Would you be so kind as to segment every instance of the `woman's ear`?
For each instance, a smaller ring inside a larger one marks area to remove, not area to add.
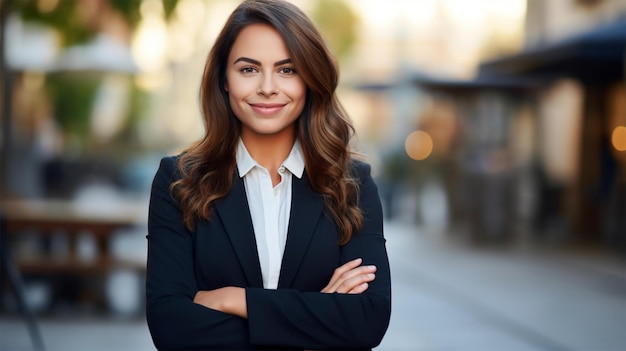
[[[229,90],[228,85],[228,81],[226,80],[224,83],[224,89],[227,93]]]

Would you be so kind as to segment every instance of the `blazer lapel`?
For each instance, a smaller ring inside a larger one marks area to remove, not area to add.
[[[262,276],[253,226],[249,209],[243,181],[235,172],[232,188],[228,195],[221,199],[215,201],[215,209],[222,221],[231,243],[237,255],[240,264],[248,282],[251,287],[263,287]]]
[[[299,268],[301,262],[314,232],[315,226],[321,214],[324,207],[323,198],[309,187],[307,177],[305,172],[302,178],[292,177],[292,198],[290,216],[286,244],[282,261],[278,288],[289,288]]]

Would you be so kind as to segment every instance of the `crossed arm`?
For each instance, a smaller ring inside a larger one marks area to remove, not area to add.
[[[360,294],[368,289],[368,283],[375,279],[376,266],[372,265],[360,266],[362,262],[361,257],[344,264],[336,269],[328,284],[321,292],[326,293]],[[212,309],[247,319],[247,311],[245,289],[238,287],[224,287],[218,289],[206,291],[198,291],[193,300],[196,303]]]

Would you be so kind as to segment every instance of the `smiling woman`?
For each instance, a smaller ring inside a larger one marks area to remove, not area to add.
[[[274,158],[280,162],[286,158],[295,140],[295,121],[302,113],[306,96],[306,85],[295,69],[284,41],[278,31],[266,24],[254,24],[243,29],[234,43],[229,56],[226,74],[225,90],[229,93],[229,101],[234,113],[241,123],[241,138],[254,159],[258,161],[272,156],[269,150],[263,150],[263,145],[269,145],[268,139],[273,139],[272,144],[274,150],[282,149],[284,154]],[[280,164],[269,165],[269,172],[277,176],[276,171]],[[277,143],[284,143],[286,147],[276,148]]]
[[[338,82],[338,71],[334,59],[316,27],[297,7],[282,0],[247,0],[237,7],[226,23],[207,59],[200,91],[205,131],[204,137],[177,156],[164,158],[153,182],[148,225],[147,320],[155,345],[160,349],[371,349],[381,342],[389,323],[391,308],[390,275],[382,223],[382,210],[369,165],[353,159],[348,146],[354,131],[335,94]]]

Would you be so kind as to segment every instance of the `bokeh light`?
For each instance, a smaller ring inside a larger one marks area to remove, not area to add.
[[[626,151],[626,127],[624,126],[618,126],[613,130],[611,139],[613,147],[617,150],[620,151]]]
[[[405,145],[405,150],[409,157],[415,160],[420,161],[425,159],[429,157],[432,152],[433,148],[433,141],[431,136],[427,132],[418,130],[413,132],[406,138]]]
[[[131,49],[133,57],[142,72],[156,71],[163,68],[166,63],[167,51],[168,53],[167,39],[168,33],[166,24],[163,18],[163,11],[161,2],[150,0],[143,0],[141,7],[141,11],[142,19],[133,37]]]

